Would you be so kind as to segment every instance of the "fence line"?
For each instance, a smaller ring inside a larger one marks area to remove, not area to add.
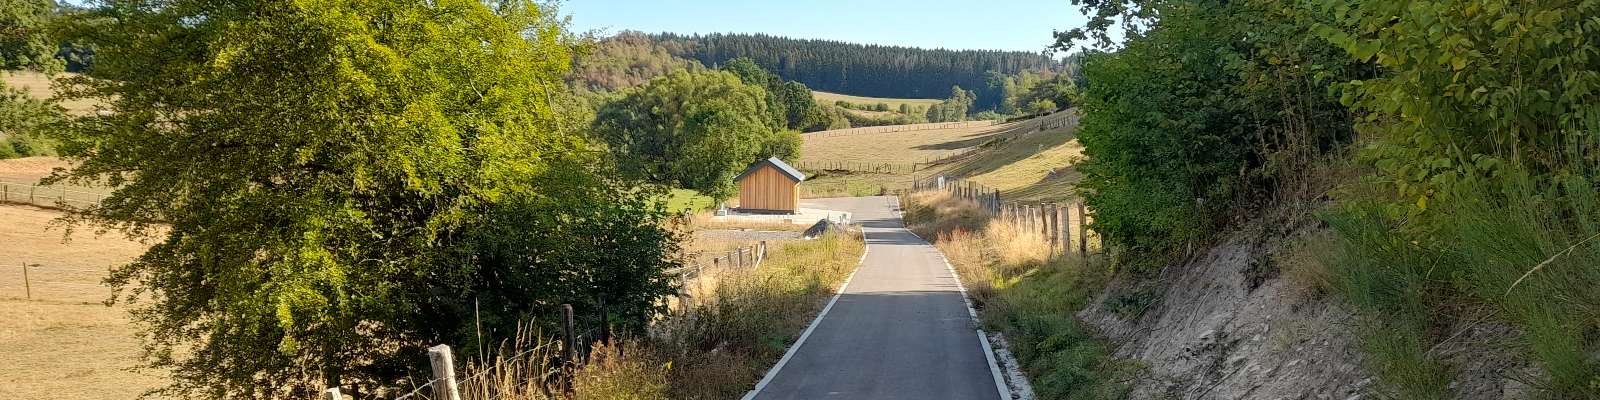
[[[8,203],[25,204],[47,208],[85,207],[97,204],[107,196],[103,193],[92,192],[58,187],[44,186],[17,182],[0,181],[0,203]]]
[[[22,294],[22,298],[29,300],[80,301],[103,301],[110,293],[110,288],[98,283],[111,271],[81,268],[54,268],[46,267],[41,264],[24,262],[16,263],[8,262],[0,265],[5,270],[20,266],[15,272],[6,272],[0,282],[20,282],[20,286],[0,285],[8,293],[0,293],[4,298]],[[85,293],[78,291],[76,295],[58,296],[46,294],[64,288],[82,289],[87,288],[103,289],[103,292]],[[95,274],[92,281],[86,281],[74,276],[63,276],[63,274]],[[12,277],[17,277],[16,281],[12,281]]]
[[[935,176],[912,181],[912,192],[931,191],[944,191],[955,197],[975,202],[993,218],[998,218],[1007,223],[1040,233],[1050,245],[1052,255],[1066,255],[1072,253],[1075,247],[1079,256],[1087,256],[1089,252],[1089,238],[1091,231],[1087,228],[1093,219],[1082,202],[1063,203],[1047,202],[1017,202],[1004,200],[999,190],[973,181],[943,176]],[[1075,208],[1077,219],[1077,233],[1073,232],[1073,212]],[[1103,243],[1097,243],[1096,252],[1105,252]]]
[[[1002,123],[990,120],[970,121],[890,125],[837,129],[817,132],[803,133],[803,137],[814,138],[844,136],[862,134],[872,134],[919,131],[926,130],[967,128],[995,126]]]

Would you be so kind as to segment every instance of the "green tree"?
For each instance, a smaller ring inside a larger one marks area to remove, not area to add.
[[[112,229],[155,243],[142,255],[108,277],[144,332],[147,365],[173,374],[162,394],[190,398],[310,399],[330,384],[366,395],[381,387],[409,386],[426,373],[425,346],[454,344],[469,356],[479,342],[469,318],[481,311],[486,343],[508,338],[520,320],[549,319],[556,303],[571,302],[583,307],[601,293],[638,328],[670,285],[660,271],[672,266],[673,239],[650,195],[605,178],[582,135],[566,130],[552,105],[558,99],[572,41],[549,8],[522,1],[265,1],[132,1],[107,2],[68,25],[71,39],[96,47],[95,78],[68,78],[72,97],[109,99],[110,112],[78,117],[61,136],[63,153],[78,166],[47,181],[107,184],[115,191],[102,202],[73,212],[67,221]]]
[[[62,63],[54,57],[57,51],[57,46],[46,31],[50,20],[56,12],[56,3],[52,0],[0,0],[0,70],[16,70],[27,69],[45,71],[55,71],[61,69]]]
[[[810,89],[802,83],[790,81],[784,83],[772,91],[777,99],[779,104],[783,104],[788,128],[793,129],[804,129],[808,126],[806,123],[808,115],[815,109],[819,107],[814,98]]]
[[[1028,104],[1027,113],[1034,115],[1042,115],[1054,112],[1058,109],[1056,104],[1053,100],[1047,99],[1037,99]]]
[[[53,145],[45,137],[46,130],[53,126],[63,118],[63,111],[51,102],[34,98],[19,90],[7,88],[4,83],[0,81],[0,159],[52,154]]]
[[[744,83],[733,73],[721,71],[679,71],[654,79],[645,86],[626,91],[618,98],[601,106],[597,113],[594,129],[597,135],[606,141],[621,170],[633,177],[665,185],[693,189],[720,200],[731,197],[735,191],[731,178],[752,162],[769,157],[792,158],[795,154],[797,133],[779,129],[771,123],[766,91],[760,87]]]
[[[965,120],[975,100],[975,96],[972,92],[964,90],[959,86],[955,86],[951,89],[952,95],[939,103],[929,106],[926,113],[926,117],[929,122],[952,122]]]

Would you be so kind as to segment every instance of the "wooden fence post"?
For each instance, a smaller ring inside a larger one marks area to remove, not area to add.
[[[1071,211],[1070,207],[1061,209],[1063,216],[1061,218],[1062,222],[1062,234],[1061,249],[1063,256],[1070,255],[1072,246]]]
[[[603,294],[597,296],[597,302],[598,314],[600,318],[600,341],[609,347],[611,343],[611,333],[609,323],[609,317],[605,297]]]
[[[343,400],[342,395],[339,388],[335,387],[336,388],[328,388],[325,392],[325,400]]]
[[[1077,205],[1079,216],[1079,250],[1080,256],[1087,256],[1087,235],[1086,231],[1087,227],[1087,216],[1084,204],[1080,201]]]
[[[31,300],[31,285],[29,275],[29,266],[25,261],[22,265],[24,278],[26,299]]]
[[[1059,242],[1060,238],[1059,232],[1060,226],[1060,221],[1058,217],[1060,208],[1057,204],[1052,203],[1046,217],[1049,221],[1049,232],[1048,236],[1049,242],[1049,246],[1052,251],[1050,253],[1054,254],[1053,250]]]
[[[434,393],[434,398],[442,400],[461,400],[461,398],[457,384],[453,367],[453,358],[449,345],[440,344],[428,349],[428,353],[432,371],[435,380],[432,386]]]
[[[572,393],[572,375],[577,364],[575,347],[577,343],[574,322],[573,307],[569,304],[561,304],[562,320],[563,342],[561,368],[562,374],[562,389],[564,393]]]

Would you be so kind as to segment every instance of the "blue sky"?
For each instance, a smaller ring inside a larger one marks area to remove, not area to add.
[[[743,0],[566,0],[561,5],[561,13],[572,18],[572,29],[577,32],[600,30],[607,35],[626,30],[684,33],[763,33],[800,38],[832,39],[849,42],[954,49],[994,49],[1039,52],[1052,43],[1052,30],[1064,30],[1081,26],[1086,19],[1069,0],[985,0],[981,1],[925,0],[819,0],[797,1]]]

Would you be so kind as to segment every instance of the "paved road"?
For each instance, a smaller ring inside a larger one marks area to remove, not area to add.
[[[906,230],[894,211],[895,201],[893,197],[810,199],[804,207],[849,211],[864,228],[869,248],[866,259],[838,300],[790,358],[755,396],[757,400],[805,399],[1000,399],[999,393],[975,325],[969,315],[958,284],[935,249]]]

